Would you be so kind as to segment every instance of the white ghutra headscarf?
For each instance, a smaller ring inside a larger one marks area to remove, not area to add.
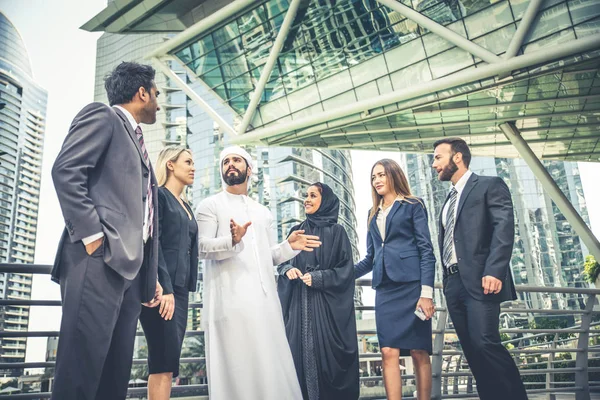
[[[254,166],[254,162],[250,154],[246,150],[239,146],[230,146],[221,151],[219,159],[219,166],[221,173],[221,178],[223,174],[222,171],[223,160],[228,156],[232,154],[238,155],[245,159],[250,169],[253,171],[255,170]],[[228,186],[226,183],[222,177],[222,182],[224,186]],[[250,185],[251,180],[248,180],[248,184]]]

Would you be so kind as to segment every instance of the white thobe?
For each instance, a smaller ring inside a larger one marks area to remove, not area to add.
[[[205,334],[205,344],[210,398],[217,400],[288,400],[303,399],[285,331],[274,275],[274,266],[293,258],[298,252],[294,251],[286,240],[278,245],[273,237],[276,227],[269,209],[244,195],[234,195],[225,191],[201,201],[196,211],[199,233],[200,258],[205,259],[202,324]],[[233,247],[230,229],[230,218],[240,225],[252,222],[241,242]]]

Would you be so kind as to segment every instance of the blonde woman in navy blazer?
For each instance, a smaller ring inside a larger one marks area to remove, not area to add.
[[[431,365],[429,356],[432,352],[432,333],[431,318],[434,312],[432,297],[434,280],[435,260],[428,224],[427,212],[422,200],[412,195],[406,178],[398,163],[389,159],[382,159],[372,167],[372,188],[373,206],[369,214],[366,257],[355,265],[355,277],[359,278],[372,270],[372,286],[376,291],[375,310],[378,340],[382,355],[384,383],[388,400],[399,400],[402,395],[399,356],[412,356],[417,383],[418,400],[431,398]],[[421,310],[425,315],[425,320],[418,319],[414,310]]]
[[[185,187],[193,183],[195,169],[191,152],[184,147],[169,146],[160,152],[156,166],[156,171],[158,186],[158,216],[159,226],[158,279],[163,289],[160,307],[144,310],[139,317],[147,340],[149,373],[148,386],[149,400],[168,400],[170,396],[172,379],[178,376],[180,356],[187,323],[189,291],[196,291],[198,271],[198,227],[192,210],[185,198]]]

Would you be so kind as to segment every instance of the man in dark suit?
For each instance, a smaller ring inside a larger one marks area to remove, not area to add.
[[[452,187],[443,208],[439,223],[439,243],[444,273],[444,289],[448,310],[465,355],[477,383],[478,392],[482,400],[500,399],[521,400],[527,397],[518,369],[506,348],[501,343],[499,328],[500,302],[517,299],[510,266],[514,237],[514,220],[512,200],[509,189],[500,177],[477,176],[468,169],[471,158],[470,151],[465,141],[459,138],[448,138],[434,142],[434,161],[432,167],[436,170],[441,181],[452,181]]]
[[[52,276],[61,285],[62,317],[52,400],[125,400],[131,369],[134,341],[142,301],[147,306],[159,305],[162,289],[157,283],[158,240],[157,199],[156,180],[151,167],[139,123],[153,124],[156,120],[158,92],[154,83],[155,70],[151,67],[134,63],[122,63],[104,80],[111,108],[101,103],[93,103],[83,108],[75,118],[52,169],[52,176],[66,225],[59,244]]]

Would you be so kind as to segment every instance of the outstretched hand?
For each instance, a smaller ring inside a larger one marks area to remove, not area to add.
[[[292,249],[312,252],[314,248],[320,247],[321,243],[318,236],[310,235],[304,235],[305,230],[297,230],[289,234],[288,241]]]
[[[250,221],[242,225],[237,224],[233,219],[230,219],[230,227],[232,238],[232,242],[234,246],[238,244],[242,239],[245,235],[249,226],[253,223]]]

